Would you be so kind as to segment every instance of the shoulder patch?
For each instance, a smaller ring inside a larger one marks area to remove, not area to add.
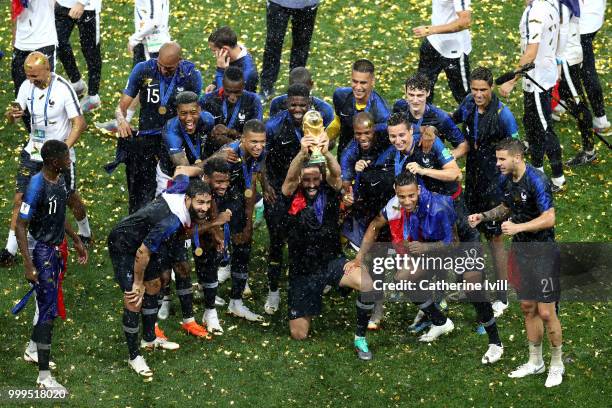
[[[20,209],[20,213],[24,215],[29,215],[30,207],[30,206],[28,203],[24,202],[22,202]]]

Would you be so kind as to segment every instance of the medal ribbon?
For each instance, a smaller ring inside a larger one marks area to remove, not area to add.
[[[196,138],[197,144],[195,148],[188,133],[184,129],[181,123],[179,121],[179,127],[181,134],[185,141],[191,152],[195,158],[195,160],[200,160],[201,150],[201,138],[197,136],[197,123],[196,126],[196,132],[193,133]]]
[[[230,258],[229,250],[230,240],[230,231],[229,224],[225,223],[223,227],[224,235],[224,247],[223,260],[227,262]]]
[[[160,106],[166,106],[171,95],[172,95],[177,78],[179,69],[177,68],[167,88],[166,89],[166,84],[163,76],[159,74],[159,80],[160,102]]]
[[[198,229],[198,225],[196,222],[194,230],[193,237],[194,244],[196,248],[200,248],[200,243]]]
[[[479,114],[478,111],[478,107],[476,106],[474,114],[473,129],[474,145],[477,149],[478,137],[478,123],[479,119],[478,118]]]
[[[50,95],[55,77],[51,74],[51,80],[47,91],[44,108],[44,126],[47,127],[48,125],[48,106]],[[33,84],[32,88],[30,101],[31,123],[34,126],[34,91],[36,87]]]
[[[234,107],[231,117],[227,123],[227,128],[232,129],[233,129],[241,106],[241,98],[239,98]],[[228,112],[227,99],[223,97],[222,111],[224,120],[226,120],[227,122],[228,116]]]
[[[395,176],[397,176],[403,171],[405,163],[412,152],[414,148],[416,141],[416,140],[413,136],[412,144],[407,155],[405,156],[403,160],[400,160],[401,156],[401,152],[400,151],[396,151],[395,158]]]
[[[320,225],[321,224],[323,223],[324,208],[326,207],[327,199],[326,195],[324,191],[320,191],[315,199],[313,206],[316,217]]]
[[[415,134],[416,132],[415,136],[418,135],[420,135],[420,129],[422,125],[424,118],[428,111],[430,106],[426,105],[424,112],[421,118],[417,121],[416,125]]]
[[[241,159],[244,179],[245,179],[245,183],[246,189],[250,189],[251,185],[252,177],[255,165],[255,160],[253,160],[253,164],[249,165],[247,165],[247,159],[245,158],[245,154],[239,145],[238,147]]]

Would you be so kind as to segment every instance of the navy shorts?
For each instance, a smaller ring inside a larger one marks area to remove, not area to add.
[[[116,280],[123,292],[131,291],[134,280],[134,272],[135,254],[127,254],[124,252],[118,251],[111,247],[109,247],[109,254],[114,270]],[[162,269],[162,263],[158,254],[154,253],[151,255],[149,263],[144,273],[144,282],[150,281],[160,277]]]
[[[544,303],[551,303],[560,301],[560,251],[555,242],[533,242],[531,243],[513,243],[510,249],[510,253],[508,262],[509,268],[508,272],[510,284],[516,289],[518,300],[533,301]]]
[[[38,283],[36,286],[36,299],[39,312],[38,319],[36,324],[41,324],[53,320],[57,315],[58,292],[59,278],[61,272],[63,268],[63,262],[59,248],[59,246],[51,245],[37,241],[32,253],[32,260],[38,276]]]
[[[315,316],[321,314],[323,290],[328,285],[337,289],[344,274],[343,266],[348,262],[345,257],[341,256],[332,260],[317,271],[307,274],[289,273],[289,280],[288,295],[289,319],[292,320],[308,316]]]
[[[18,172],[16,178],[16,193],[25,193],[29,184],[31,177],[38,173],[42,168],[42,162],[34,161],[30,160],[30,155],[23,149],[20,155],[20,162]],[[74,162],[72,162],[69,169],[63,173],[64,178],[68,191],[69,195],[76,191],[76,167]]]

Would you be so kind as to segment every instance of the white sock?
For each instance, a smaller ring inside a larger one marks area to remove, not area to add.
[[[14,230],[10,230],[9,233],[7,242],[6,247],[7,251],[13,255],[15,255],[17,251],[18,247],[15,232]]]
[[[96,94],[97,95],[88,95],[91,100],[91,102],[96,103],[101,103],[100,96]]]
[[[42,381],[51,376],[51,374],[49,370],[40,370],[38,376],[38,380],[39,382]]]
[[[354,338],[356,340],[363,338],[366,338],[363,336],[359,336],[355,335]]]
[[[589,155],[593,155],[595,153],[595,149],[594,148],[588,151],[585,150],[585,153]]]
[[[562,357],[562,345],[560,345],[556,347],[555,346],[551,346],[551,366],[563,366]]]
[[[564,184],[565,183],[565,179],[564,175],[559,176],[561,177],[552,177],[551,179],[552,183],[556,185],[556,186],[560,186]]]
[[[131,109],[127,109],[126,116],[126,121],[129,123],[135,115],[136,111]]]
[[[536,366],[541,366],[543,362],[542,355],[542,343],[536,344],[532,342],[529,342],[529,363]]]
[[[78,230],[78,234],[87,237],[91,237],[91,233],[87,215],[82,220],[78,221],[77,219]]]
[[[241,307],[243,304],[242,299],[230,299],[230,305],[234,307]]]
[[[541,167],[537,167],[535,168],[543,173],[544,173],[544,168],[543,166]]]
[[[37,348],[36,343],[32,340],[30,340],[27,347],[27,350],[32,353],[37,353]]]
[[[195,318],[193,317],[189,318],[185,318],[182,320],[184,324],[189,323],[195,321]]]

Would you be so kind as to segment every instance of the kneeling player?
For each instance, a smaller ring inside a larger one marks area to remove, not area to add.
[[[454,239],[453,225],[456,217],[450,196],[430,192],[419,185],[416,176],[404,171],[396,178],[395,185],[396,196],[390,200],[377,217],[369,225],[356,258],[345,269],[355,266],[360,266],[375,240],[379,231],[389,223],[393,243],[401,249],[418,256],[428,250],[432,243],[450,244]],[[475,293],[468,292],[467,295],[476,309],[480,321],[484,326],[489,338],[489,348],[481,360],[483,364],[499,361],[503,352],[490,302],[475,301]],[[424,342],[430,342],[454,329],[454,324],[436,306],[431,298],[423,302],[415,302],[433,324],[427,333],[418,339]],[[482,280],[481,272],[465,272],[463,277],[465,281],[474,283]],[[405,280],[410,277],[401,276]]]
[[[289,284],[288,296],[289,316],[289,326],[292,338],[299,340],[307,338],[313,316],[320,315],[323,291],[326,285],[336,287],[351,288],[360,291],[357,300],[357,324],[354,343],[360,359],[369,361],[372,357],[365,337],[368,321],[375,303],[365,300],[372,287],[371,279],[358,268],[351,269],[344,273],[346,260],[341,251],[339,219],[340,192],[342,184],[340,176],[340,166],[328,149],[327,135],[317,142],[312,136],[304,136],[301,140],[301,150],[292,161],[282,188],[282,194],[290,200],[288,220]],[[318,165],[306,164],[310,149],[318,145],[321,149],[321,153],[325,156],[328,172],[321,169]]]
[[[175,184],[159,197],[138,211],[122,220],[110,233],[108,239],[109,254],[115,270],[115,276],[124,294],[124,303],[123,326],[130,356],[129,365],[139,374],[146,377],[153,375],[138,349],[139,318],[142,310],[143,332],[143,340],[141,346],[147,348],[162,348],[172,350],[179,348],[178,344],[155,336],[155,324],[157,316],[157,296],[161,286],[159,277],[161,260],[159,254],[161,246],[171,244],[175,241],[182,242],[188,237],[184,228],[190,228],[192,221],[197,225],[206,219],[212,200],[209,187],[200,180],[189,181],[186,175],[175,176]]]
[[[64,241],[64,233],[67,232],[72,238],[79,255],[79,263],[84,264],[87,260],[87,253],[79,237],[74,233],[66,222],[66,209],[68,197],[67,187],[62,174],[70,167],[69,149],[65,143],[57,140],[49,140],[41,148],[43,163],[41,171],[32,177],[23,198],[16,226],[16,238],[23,258],[26,279],[35,285],[38,316],[35,323],[31,338],[36,345],[39,370],[37,385],[42,388],[66,391],[51,375],[49,369],[50,353],[53,323],[58,311],[58,293],[59,275],[63,268],[63,262],[60,252],[60,246]],[[34,248],[30,254],[28,244],[28,231],[35,242]]]

